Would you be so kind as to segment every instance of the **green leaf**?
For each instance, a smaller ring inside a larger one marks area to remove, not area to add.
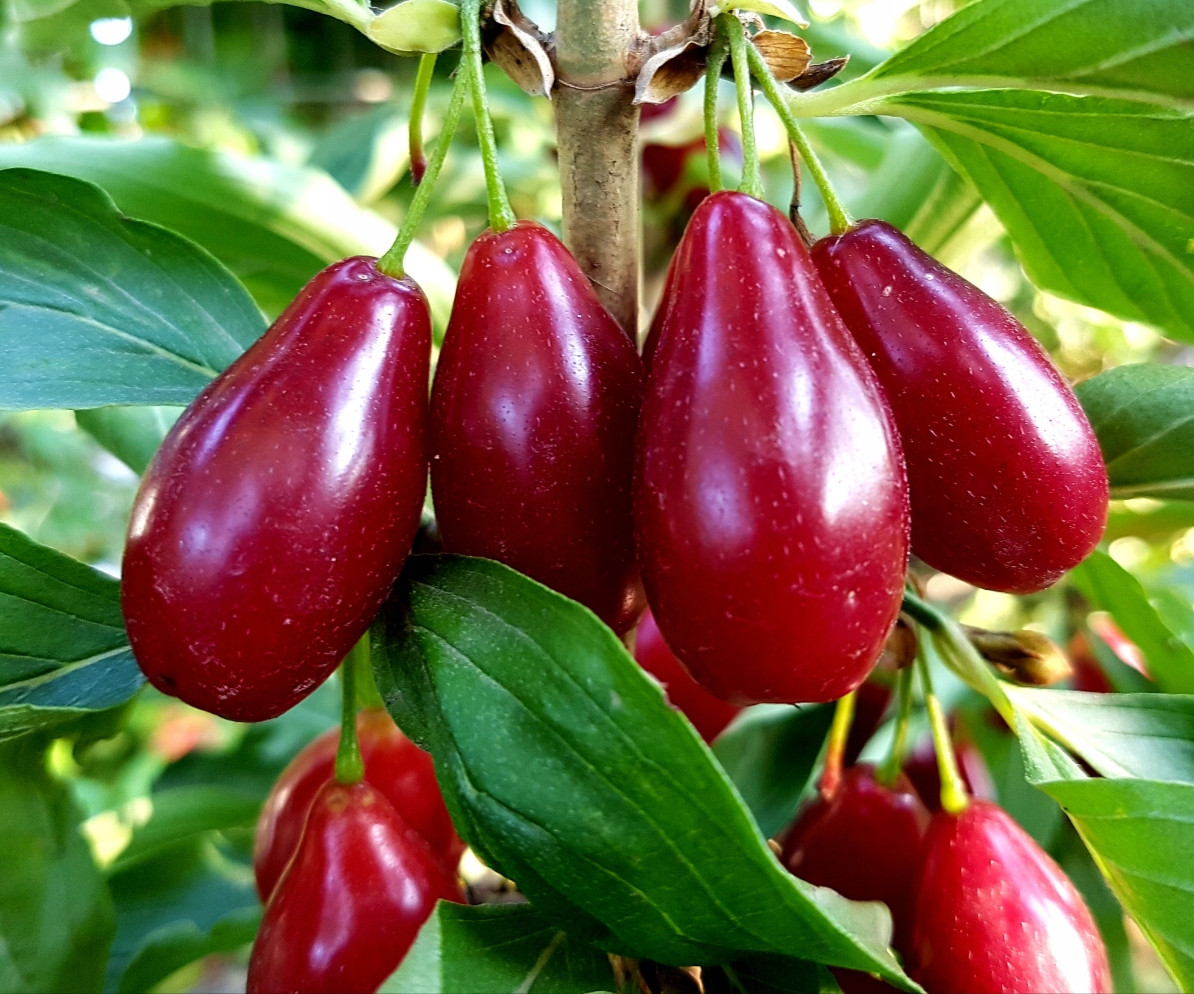
[[[136,994],[154,989],[160,983],[178,970],[207,956],[218,953],[231,953],[252,943],[260,925],[263,909],[255,902],[232,910],[205,929],[189,920],[167,923],[147,937],[120,977],[118,988],[119,994]]]
[[[600,947],[676,965],[727,962],[751,950],[874,970],[897,982],[907,982],[886,952],[888,916],[879,904],[856,904],[798,881],[781,868],[726,779],[688,723],[666,705],[658,685],[641,671],[615,636],[587,610],[497,563],[461,557],[419,556],[411,559],[373,633],[378,688],[405,731],[432,751],[446,799],[462,834],[491,865],[515,881],[537,907]]]
[[[1143,5],[1118,0],[983,0],[965,6],[908,44],[857,84],[856,90],[896,92],[951,87],[1021,86],[1034,89],[1136,97],[1155,104],[1162,95],[1187,106],[1194,97],[1194,75],[1189,72],[1189,45],[1194,32],[1194,8],[1185,0],[1157,0]]]
[[[1194,115],[1174,109],[1120,100],[1012,90],[908,93],[884,100],[872,110],[903,117],[918,125],[957,169],[975,185],[1009,233],[1029,277],[1041,288],[1128,320],[1155,325],[1171,336],[1194,342],[1194,255],[1189,252],[1190,231],[1194,228]]]
[[[393,188],[408,169],[409,149],[407,122],[407,109],[390,104],[384,104],[370,110],[344,118],[323,133],[312,150],[308,165],[324,171],[359,203],[369,204],[378,200]]]
[[[62,554],[39,545],[9,526],[0,525],[0,741],[37,731],[49,731],[128,701],[144,682],[125,638],[117,581]]]
[[[272,160],[197,149],[157,136],[132,142],[92,137],[47,137],[22,144],[0,144],[0,166],[25,166],[74,176],[103,186],[124,213],[168,227],[206,248],[244,282],[263,310],[272,315],[279,313],[315,273],[331,262],[353,255],[381,255],[391,244],[397,231],[389,221],[359,205],[320,169],[290,166]],[[442,260],[417,241],[408,253],[405,268],[427,293],[438,328],[445,326],[454,293],[455,276]]]
[[[583,994],[590,991],[616,989],[608,957],[591,946],[573,939],[529,904],[465,906],[440,901],[399,968],[378,990],[383,994]]]
[[[1128,638],[1138,646],[1147,660],[1150,674],[1161,689],[1173,693],[1194,693],[1194,650],[1162,619],[1139,580],[1103,552],[1097,551],[1069,574],[1070,581],[1099,609],[1109,612]]]
[[[1112,369],[1078,384],[1075,391],[1096,433],[1107,467],[1114,498],[1146,496],[1162,499],[1194,500],[1194,368],[1151,364],[1135,364]]]
[[[790,822],[816,762],[832,719],[833,708],[827,704],[796,707],[757,708],[717,738],[711,749],[752,813],[763,835],[771,838]]]
[[[1194,785],[1135,779],[1087,779],[1083,780],[1042,782],[1038,785],[1064,808],[1120,901],[1143,930],[1182,989],[1194,989],[1194,932],[1190,928],[1194,913]]]
[[[437,53],[455,46],[461,39],[460,11],[457,5],[447,0],[403,0],[381,13],[369,24],[366,34],[374,43],[387,50],[398,54]]]
[[[794,961],[784,957],[759,955],[736,961],[722,969],[727,976],[728,989],[757,994],[818,994],[822,992],[836,992],[840,990],[839,985],[825,967],[815,963]],[[860,989],[871,989],[865,986],[865,981],[860,981]],[[873,988],[879,989],[878,983],[872,983]],[[707,983],[706,990],[713,986]]]
[[[0,409],[83,408],[115,404],[185,404],[264,330],[262,318],[244,289],[209,253],[164,228],[123,216],[103,190],[73,178],[25,169],[0,170],[0,347],[7,358],[0,371]],[[63,376],[64,357],[69,357],[69,376]]]
[[[86,991],[99,989],[106,957],[114,930],[112,903],[104,882],[78,829],[78,814],[66,789],[47,774],[42,746],[30,741],[0,745],[0,850],[3,854],[4,870],[0,875],[0,988],[7,992]]]
[[[710,12],[712,16],[729,11],[742,11],[766,15],[778,18],[801,27],[808,27],[809,23],[788,0],[720,0],[715,4],[710,4]]]
[[[1034,723],[1081,756],[1103,776],[1194,783],[1194,696],[1155,694],[1102,694],[1008,686],[1006,690],[1014,705]]]
[[[181,412],[181,407],[101,407],[75,412],[77,424],[105,448],[138,474],[143,473],[166,434]]]

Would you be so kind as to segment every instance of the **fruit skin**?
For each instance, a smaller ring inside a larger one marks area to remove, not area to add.
[[[846,769],[835,792],[828,798],[819,798],[803,811],[783,838],[781,860],[792,874],[818,886],[830,887],[852,900],[882,900],[891,910],[895,928],[894,946],[904,951],[911,936],[913,900],[920,849],[930,816],[909,780],[900,774],[890,788],[877,782],[873,765],[861,764]]]
[[[133,506],[123,564],[122,605],[133,652],[150,683],[194,706],[233,720],[260,721],[285,712],[325,679],[364,632],[396,579],[418,526],[426,479],[426,400],[431,338],[428,304],[416,284],[380,274],[371,258],[355,257],[334,264],[314,277],[260,340],[203,391],[172,428],[145,474]]]
[[[719,699],[711,694],[694,681],[666,644],[649,608],[640,620],[635,636],[634,655],[638,664],[662,684],[669,704],[685,715],[706,743],[711,743],[739,712],[740,708]]]
[[[674,259],[670,303],[658,335],[638,430],[634,525],[649,603],[668,644],[698,682],[721,699],[737,704],[833,700],[859,685],[875,662],[900,607],[908,545],[907,494],[899,444],[876,382],[829,302],[803,245],[787,218],[768,205],[739,193],[719,192],[698,206]]]
[[[454,870],[465,847],[455,830],[438,786],[431,757],[403,734],[384,710],[367,708],[357,715],[357,734],[367,782],[389,801],[406,824],[420,835],[449,871]],[[254,843],[254,868],[258,895],[266,904],[297,846],[310,806],[319,789],[333,776],[340,729],[330,729],[299,752],[282,773],[265,802],[256,827]]]
[[[399,964],[439,899],[462,902],[459,886],[441,865],[419,835],[406,825],[385,797],[365,782],[347,786],[330,779],[316,794],[296,853],[268,904],[250,957],[247,994],[374,992]]]
[[[1108,509],[1108,480],[1096,438],[1071,389],[1024,327],[996,301],[916,247],[906,236],[884,221],[868,220],[814,245],[813,256],[836,306],[879,377],[901,433],[912,499],[912,551],[932,567],[984,588],[1023,594],[1048,587],[1092,551],[1103,533]]]
[[[472,244],[464,262],[431,396],[432,493],[445,548],[450,552],[494,558],[585,604],[620,634],[630,628],[645,605],[634,554],[631,503],[634,437],[642,391],[642,366],[632,343],[600,303],[577,263],[555,236],[538,224],[522,221],[504,233],[485,232]]]
[[[1091,914],[1071,881],[1023,829],[996,804],[975,799],[960,815],[937,812],[930,821],[918,875],[909,974],[931,992],[1094,992],[1098,994],[1112,991],[1108,956]]]

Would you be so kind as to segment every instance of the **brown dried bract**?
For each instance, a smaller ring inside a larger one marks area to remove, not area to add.
[[[708,14],[705,0],[692,0],[689,17],[686,21],[653,38],[647,39],[632,61],[640,63],[639,67],[631,66],[631,73],[636,79],[634,103],[661,103],[689,89],[701,79],[705,65],[706,48],[712,40],[712,21]]]
[[[523,91],[532,96],[544,95],[549,97],[555,84],[555,71],[549,54],[550,38],[532,21],[523,14],[516,0],[494,0],[486,25],[484,44],[486,53]]]
[[[751,40],[777,80],[781,82],[788,82],[801,76],[808,68],[811,61],[811,50],[806,40],[788,32],[773,30],[762,30],[755,34]]]
[[[801,91],[809,90],[827,81],[840,72],[847,64],[850,56],[844,56],[811,65],[798,76],[788,81],[788,85],[792,88]]]

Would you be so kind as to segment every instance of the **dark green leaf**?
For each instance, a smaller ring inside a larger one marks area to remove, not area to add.
[[[413,557],[373,632],[378,688],[405,731],[431,749],[441,785],[462,834],[490,864],[514,880],[537,907],[605,948],[674,965],[726,962],[749,952],[777,953],[879,971],[897,981],[902,976],[885,951],[887,916],[879,904],[856,904],[798,881],[780,867],[723,774],[686,721],[666,706],[658,685],[642,672],[613,634],[585,609],[496,563],[460,557]]]
[[[372,203],[391,189],[407,170],[408,145],[405,109],[387,104],[342,120],[322,136],[312,151],[309,164],[326,172],[345,190],[361,203]]]
[[[102,446],[139,474],[143,473],[166,434],[180,413],[180,409],[175,407],[101,407],[76,412],[76,420],[79,426],[98,441]]]
[[[714,753],[754,816],[763,835],[772,837],[791,821],[817,759],[832,719],[833,708],[827,705],[813,705],[794,708],[757,709],[718,737],[713,746]]]
[[[568,937],[558,926],[529,905],[500,905],[464,906],[441,901],[397,971],[378,989],[384,994],[584,994],[596,990],[614,990],[614,980],[608,957],[591,946]]]
[[[1138,364],[1115,368],[1078,384],[1076,392],[1096,432],[1107,467],[1114,497],[1148,496],[1163,499],[1194,500],[1194,371],[1191,367]]]
[[[185,404],[264,330],[262,317],[238,282],[207,252],[168,230],[123,216],[102,189],[72,178],[24,169],[0,170],[0,346],[6,357],[0,372],[0,409],[97,407],[109,404]],[[64,357],[69,357],[69,376],[64,375]]]
[[[1186,783],[1163,783],[1140,779],[1089,779],[1040,783],[1041,788],[1062,805],[1121,902],[1144,931],[1183,990],[1194,987],[1194,934],[1189,925],[1194,919],[1194,817],[1194,785]]]
[[[359,254],[379,255],[394,241],[395,227],[379,215],[363,208],[321,170],[286,165],[276,161],[192,148],[158,136],[130,142],[91,137],[46,137],[23,144],[0,144],[0,166],[25,166],[73,176],[102,186],[125,214],[166,226],[204,247],[241,279],[267,313],[278,314],[316,272],[335,260]],[[450,309],[455,279],[448,266],[417,242],[406,257],[407,268],[427,294],[438,326],[443,327]]]
[[[1103,694],[1007,686],[1006,690],[1013,702],[1034,723],[1083,758],[1103,776],[1194,783],[1194,696],[1157,694]]]
[[[66,790],[46,773],[42,746],[28,740],[0,746],[0,845],[4,867],[0,875],[0,988],[6,992],[87,991],[99,989],[107,951],[114,932],[112,901],[78,828],[78,814]]]
[[[70,558],[38,544],[10,527],[0,524],[0,739],[56,728],[98,711],[122,705],[144,683],[125,638],[116,580]]]
[[[1160,616],[1139,580],[1104,553],[1097,551],[1069,574],[1071,582],[1098,608],[1109,612],[1127,637],[1138,646],[1146,658],[1151,675],[1161,689],[1174,693],[1194,693],[1194,652]]]
[[[1194,259],[1187,247],[1194,220],[1194,129],[1190,112],[1121,100],[1013,90],[909,93],[885,100],[877,110],[907,118],[920,127],[951,163],[978,188],[1008,232],[1031,280],[1042,288],[1125,319],[1156,325],[1171,336],[1194,342]]]
[[[230,911],[205,930],[191,921],[171,922],[149,935],[121,976],[118,989],[121,994],[138,994],[152,989],[179,969],[212,954],[233,952],[252,943],[260,925],[262,910],[258,904],[250,904]]]

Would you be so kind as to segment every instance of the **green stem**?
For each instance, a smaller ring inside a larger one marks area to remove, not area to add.
[[[835,793],[841,778],[846,745],[853,720],[855,705],[855,694],[852,692],[838,699],[827,741],[825,766],[818,785],[821,795],[828,797]]]
[[[728,53],[726,43],[719,32],[707,51],[706,72],[704,82],[704,121],[706,152],[708,164],[710,192],[717,192],[723,189],[723,183],[720,162],[720,145],[717,110],[718,87],[722,70]]]
[[[897,712],[895,729],[890,752],[881,765],[876,769],[876,779],[882,784],[890,786],[894,783],[903,765],[912,707],[913,671],[911,666],[906,666],[897,674]]]
[[[393,244],[378,261],[377,268],[380,272],[398,279],[405,278],[404,259],[429,204],[453,136],[458,125],[468,91],[467,73],[461,71],[454,86],[435,148],[428,163],[423,179],[417,190]]]
[[[928,658],[921,653],[916,662],[921,675],[941,783],[940,794],[941,808],[948,813],[957,815],[966,809],[970,802],[969,794],[958,768],[953,746],[944,712],[933,691]]]
[[[753,115],[753,88],[748,58],[748,49],[754,48],[747,39],[744,25],[732,11],[718,17],[719,26],[728,38],[736,86],[743,147],[743,173],[739,191],[757,199],[763,199],[765,194],[762,181]]]
[[[364,774],[364,767],[356,731],[357,699],[357,680],[359,668],[369,666],[369,649],[367,634],[352,649],[340,667],[342,696],[341,730],[335,761],[335,778],[342,784],[350,785],[362,781]]]
[[[425,106],[437,59],[436,53],[426,53],[420,57],[411,107],[408,134],[410,169],[412,185],[418,186],[422,180],[427,164],[423,143],[422,122]]]
[[[904,590],[903,609],[929,632],[935,647],[945,663],[973,689],[987,698],[1009,727],[1015,727],[1014,709],[1001,684],[955,621],[909,590]]]
[[[465,0],[461,8],[464,53],[463,58],[470,84],[475,125],[480,148],[486,183],[490,229],[499,233],[509,230],[516,220],[500,175],[497,147],[483,74],[480,13],[484,0]]]
[[[760,53],[752,44],[747,52],[751,68],[765,95],[780,117],[790,139],[798,150],[804,163],[822,195],[829,216],[831,231],[835,234],[841,234],[851,226],[852,220],[834,189],[824,168],[792,112],[787,99]]]

